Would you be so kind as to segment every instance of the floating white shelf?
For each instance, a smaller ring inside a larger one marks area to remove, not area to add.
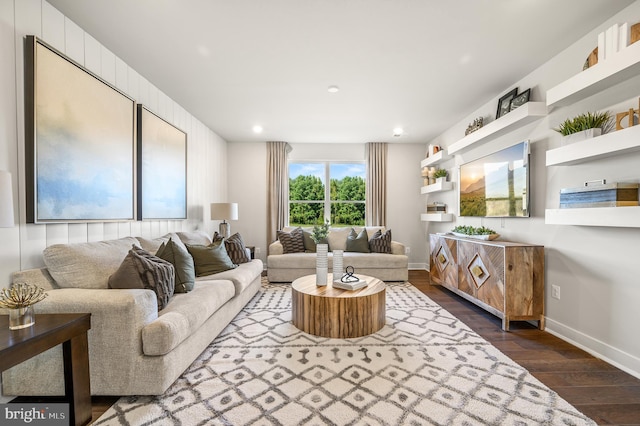
[[[439,152],[422,160],[420,164],[422,168],[432,166],[448,160],[452,157],[443,151],[445,150],[440,150]]]
[[[546,94],[547,106],[563,106],[572,104],[579,100],[584,99],[605,89],[628,79],[640,73],[640,43],[635,43],[614,54],[612,57],[602,61],[584,71],[548,90]]]
[[[597,137],[574,143],[561,147],[546,151],[546,166],[552,166],[578,164],[579,163],[600,158],[623,154],[629,152],[640,150],[640,124],[629,128],[605,134]]]
[[[489,123],[480,129],[466,136],[448,147],[447,154],[451,155],[474,144],[479,144],[487,142],[511,131],[515,130],[541,118],[547,115],[547,105],[543,102],[529,102],[494,121]]]
[[[545,224],[564,225],[598,226],[605,227],[640,227],[640,206],[633,206],[629,207],[609,207],[587,208],[545,209]]]
[[[447,181],[443,182],[437,182],[434,184],[429,185],[421,187],[421,194],[426,194],[430,193],[437,192],[452,190],[453,188],[453,182]]]
[[[453,214],[449,213],[425,213],[421,214],[421,221],[436,222],[449,222],[453,221]]]

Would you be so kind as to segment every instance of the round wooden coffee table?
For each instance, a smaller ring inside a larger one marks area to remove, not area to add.
[[[304,332],[322,337],[339,338],[354,338],[371,334],[381,329],[385,325],[386,311],[386,286],[384,282],[376,278],[361,275],[357,277],[368,282],[368,286],[354,291],[345,290],[332,287],[332,274],[328,274],[328,284],[324,286],[316,286],[316,275],[308,275],[295,280],[292,284],[292,321],[295,326]]]

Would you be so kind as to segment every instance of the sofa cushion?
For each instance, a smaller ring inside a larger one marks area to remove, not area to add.
[[[175,271],[172,264],[134,245],[127,255],[118,269],[109,277],[108,284],[110,288],[117,289],[147,289],[152,290],[156,294],[158,306],[158,311],[162,310],[168,303],[174,293],[175,283]]]
[[[314,253],[315,253],[317,249],[317,245],[316,243],[312,238],[312,232],[307,230],[303,229],[303,240],[304,244],[305,252]],[[324,237],[320,242],[320,244],[328,244],[328,240]]]
[[[170,238],[179,239],[176,234],[167,234],[160,237],[155,238],[151,239],[144,237],[137,236],[136,239],[140,242],[139,246],[143,249],[149,252],[149,253],[156,254],[161,245],[167,242]]]
[[[231,235],[228,239],[224,240],[226,250],[229,256],[234,264],[240,264],[248,262],[251,260],[247,254],[246,247],[240,233],[236,233]]]
[[[43,252],[43,259],[51,276],[61,288],[81,288],[108,289],[108,278],[117,270],[133,245],[139,245],[138,240],[132,237],[127,237],[122,239],[94,242],[66,244],[57,244],[46,248]]]
[[[182,242],[178,239],[177,241],[170,237],[168,241],[160,246],[156,253],[156,256],[171,263],[174,267],[175,271],[175,293],[184,293],[192,290],[195,282],[195,265],[192,257]]]
[[[327,238],[329,246],[329,251],[338,250],[346,250],[346,241],[349,234],[351,230],[350,228],[330,228]]]
[[[374,233],[374,234],[369,241],[369,247],[371,252],[378,253],[391,253],[391,243],[392,239],[391,230],[388,230],[383,233],[379,230]]]
[[[263,263],[259,260],[254,260],[249,262],[238,265],[236,269],[221,272],[211,275],[196,278],[196,282],[204,282],[214,280],[229,280],[234,284],[235,290],[235,295],[239,295],[243,291],[258,277],[263,273]]]
[[[303,232],[301,228],[296,228],[290,232],[286,232],[281,230],[277,231],[277,238],[282,244],[285,254],[292,253],[300,253],[305,251],[304,240]]]
[[[184,232],[176,232],[176,234],[182,242],[186,245],[188,244],[193,245],[202,245],[206,246],[212,244],[212,239],[205,233],[198,231]]]
[[[364,229],[358,234],[352,227],[348,236],[347,235],[346,245],[346,249],[345,251],[349,252],[370,253],[368,235],[366,229]]]
[[[142,330],[142,347],[144,355],[155,356],[163,355],[174,349],[183,341],[189,337],[212,315],[223,305],[233,297],[235,292],[233,283],[225,280],[209,280],[196,283],[193,290],[188,293],[176,294],[165,308],[159,314],[158,318],[145,326]]]
[[[228,255],[224,244],[220,241],[206,246],[200,245],[193,245],[187,244],[186,246],[194,261],[196,277],[214,274],[220,272],[238,267],[231,260]]]

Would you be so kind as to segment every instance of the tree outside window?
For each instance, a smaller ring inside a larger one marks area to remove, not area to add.
[[[289,162],[289,226],[310,226],[324,222],[325,217],[330,218],[331,226],[363,226],[365,222],[365,181],[366,171],[364,163],[320,162]],[[329,186],[325,184],[328,180]]]

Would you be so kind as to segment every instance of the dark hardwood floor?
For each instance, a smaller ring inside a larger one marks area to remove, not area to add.
[[[510,332],[502,332],[501,327],[501,320],[469,302],[441,287],[430,285],[428,271],[409,271],[409,281],[438,304],[442,306],[499,349],[506,355],[527,369],[537,378],[582,412],[602,425],[640,425],[640,380],[604,362],[560,339],[526,322],[511,322]],[[118,399],[113,397],[93,397],[93,417],[94,421]]]
[[[509,332],[502,331],[500,319],[440,286],[431,286],[427,271],[409,271],[409,281],[434,301],[454,315],[512,359],[524,367],[543,383],[555,391],[572,405],[601,425],[640,425],[640,380],[622,371],[576,347],[526,322],[511,322]]]

